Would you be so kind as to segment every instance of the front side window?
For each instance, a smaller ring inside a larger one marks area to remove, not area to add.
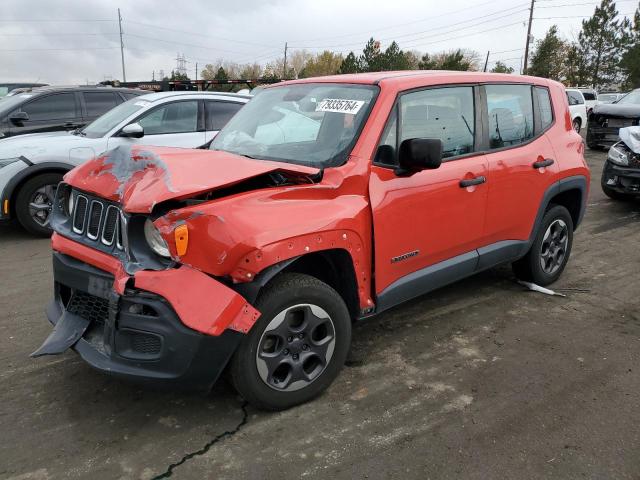
[[[253,158],[286,162],[319,167],[337,166],[345,162],[367,117],[378,88],[370,85],[327,84],[313,84],[309,83],[266,88],[239,111],[215,138],[211,145],[211,150],[221,150]]]
[[[467,154],[474,151],[475,120],[474,113],[474,99],[472,87],[449,87],[419,91],[402,95],[400,102],[400,116],[399,145],[405,140],[415,138],[440,139],[443,144],[443,158]]]
[[[221,130],[228,122],[240,109],[244,105],[241,103],[218,101],[205,101],[206,109],[206,131],[214,131]]]
[[[534,137],[534,120],[531,87],[527,85],[486,85],[487,109],[489,120],[489,143],[491,150],[521,144]]]
[[[38,98],[24,105],[21,110],[29,115],[29,121],[72,119],[76,117],[76,112],[75,95],[72,93],[61,93],[59,94],[53,94]]]
[[[540,113],[541,125],[541,129],[544,130],[550,126],[553,122],[553,116],[552,103],[550,97],[549,90],[545,88],[541,87],[535,87]]]
[[[88,117],[93,117],[98,116],[117,106],[117,99],[115,93],[103,92],[84,92],[83,94]]]
[[[189,101],[179,101],[160,106],[141,118],[138,122],[144,129],[145,135],[170,134],[196,132],[198,121],[198,100],[191,100]]]

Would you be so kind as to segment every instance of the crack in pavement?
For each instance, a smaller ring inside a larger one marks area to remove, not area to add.
[[[215,444],[226,437],[230,437],[237,433],[248,421],[248,414],[247,410],[248,402],[244,401],[241,405],[243,416],[239,424],[232,430],[226,431],[216,436],[207,443],[200,449],[194,452],[189,453],[185,455],[178,461],[169,465],[165,472],[152,478],[152,480],[158,480],[168,478],[172,476],[174,469],[195,457],[205,454]]]

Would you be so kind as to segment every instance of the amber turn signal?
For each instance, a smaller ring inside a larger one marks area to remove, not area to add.
[[[176,246],[177,255],[182,256],[186,254],[188,246],[188,228],[186,224],[183,224],[174,229],[174,233]]]

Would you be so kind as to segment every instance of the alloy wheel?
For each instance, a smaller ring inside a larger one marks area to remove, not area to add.
[[[567,224],[561,219],[555,219],[548,227],[544,235],[541,245],[540,256],[539,254],[541,268],[547,275],[553,275],[562,265],[566,255],[568,244],[569,234]]]
[[[43,185],[32,193],[29,203],[29,213],[34,222],[43,227],[48,227],[49,223],[49,220],[55,196],[56,185]]]
[[[321,307],[311,304],[299,304],[290,307],[277,314],[269,324],[260,338],[256,355],[256,364],[259,375],[263,382],[273,389],[281,391],[294,391],[305,387],[317,379],[329,364],[334,351],[336,341],[334,324],[328,313]]]

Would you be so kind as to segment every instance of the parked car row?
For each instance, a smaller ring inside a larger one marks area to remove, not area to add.
[[[22,95],[1,101],[0,108],[12,123],[15,118],[26,118],[18,124],[29,130],[59,129],[60,125],[56,119],[40,120],[41,116],[36,111],[58,119],[67,108],[92,115],[77,117],[77,123],[62,124],[72,130],[14,136],[0,141],[0,193],[2,201],[1,221],[16,217],[24,228],[33,234],[50,235],[49,215],[52,209],[56,185],[61,181],[64,174],[76,166],[118,146],[130,146],[137,143],[148,145],[196,148],[206,145],[220,129],[251,97],[224,93],[170,92],[139,95],[145,92],[115,89],[65,90],[39,91],[35,96]],[[100,109],[109,111],[83,128],[78,128],[90,118],[94,118]]]

